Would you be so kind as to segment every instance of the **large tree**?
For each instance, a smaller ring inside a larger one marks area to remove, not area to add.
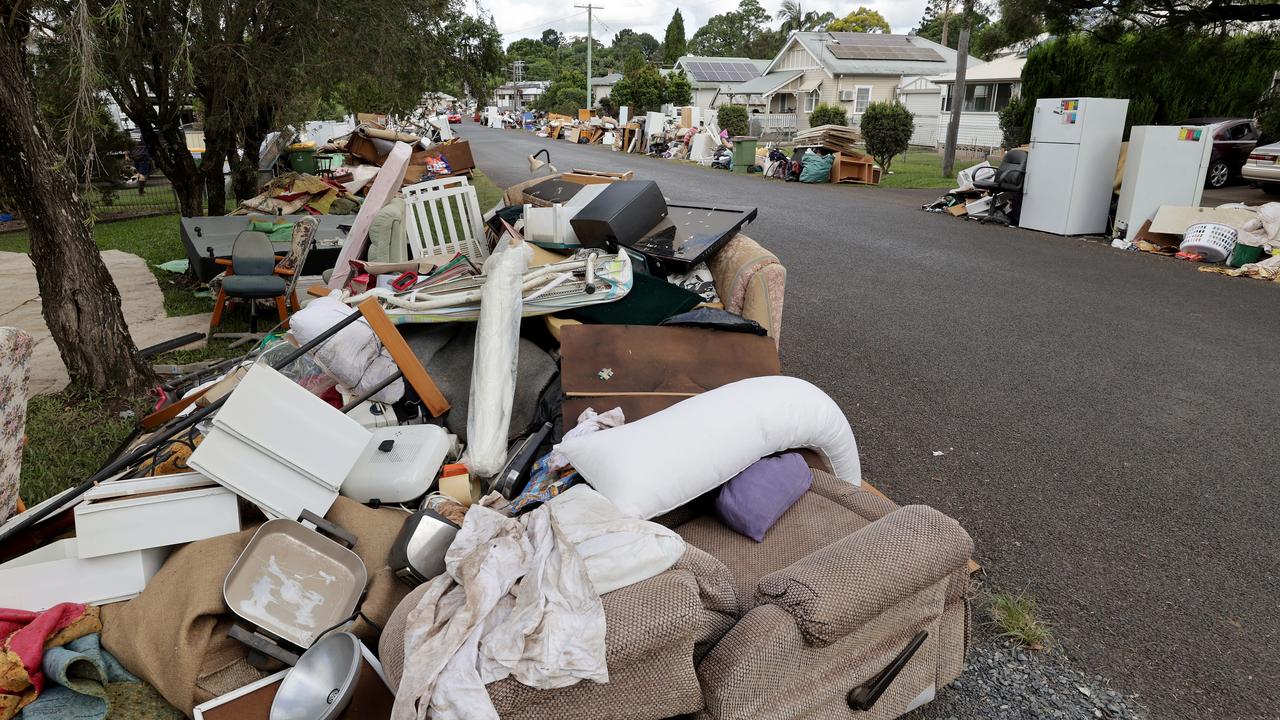
[[[827,24],[826,31],[834,32],[882,33],[887,34],[892,32],[889,23],[878,11],[860,5],[858,8],[842,18],[837,19]]]
[[[666,29],[662,46],[662,61],[664,65],[674,65],[678,59],[686,53],[687,43],[683,18],[680,10],[676,9]]]
[[[665,81],[657,69],[645,60],[638,50],[633,50],[626,60],[627,70],[614,86],[611,92],[611,97],[617,106],[631,106],[636,113],[658,110],[668,97]]]
[[[44,8],[38,11],[24,0],[0,0],[0,192],[9,197],[29,227],[31,256],[42,302],[42,313],[75,388],[88,390],[136,393],[147,387],[153,375],[132,341],[123,316],[119,293],[96,247],[83,198],[77,193],[76,182],[37,110],[29,52],[36,16],[52,17]]]
[[[772,57],[780,47],[782,40],[779,33],[769,28],[771,17],[756,0],[741,0],[738,10],[712,16],[704,26],[697,31],[689,41],[689,51],[693,54],[705,56],[737,56],[761,58]]]
[[[1261,0],[1196,0],[1186,1],[1164,0],[1018,0],[1011,5],[1021,6],[1023,11],[1042,16],[1050,32],[1060,34],[1083,28],[1094,29],[1102,25],[1115,24],[1123,26],[1228,31],[1242,24],[1272,22],[1280,19],[1280,2]]]

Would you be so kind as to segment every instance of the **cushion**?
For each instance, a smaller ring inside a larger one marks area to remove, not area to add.
[[[669,569],[684,555],[687,543],[675,532],[656,523],[636,520],[624,515],[607,499],[587,486],[577,485],[551,499],[547,504],[561,529],[583,559],[590,580],[597,593],[601,595],[645,580]]]
[[[814,385],[796,378],[777,376],[745,379],[702,393],[633,423],[562,442],[558,447],[591,486],[615,503],[622,512],[647,519],[676,508],[725,483],[760,458],[788,449],[811,448],[821,453],[837,478],[857,486],[861,476],[856,442],[848,422],[834,401]]]
[[[405,214],[405,201],[401,198],[395,198],[375,214],[369,230],[369,240],[366,258],[369,262],[392,263],[408,261],[408,253],[406,231],[403,222]]]
[[[810,487],[813,474],[798,453],[787,453],[780,456],[760,459],[723,486],[715,502],[717,514],[726,525],[737,532],[758,542],[762,542],[766,533],[777,521]]]
[[[230,275],[224,277],[222,285],[224,291],[230,296],[245,298],[266,298],[284,295],[286,288],[286,282],[284,278],[273,275]]]

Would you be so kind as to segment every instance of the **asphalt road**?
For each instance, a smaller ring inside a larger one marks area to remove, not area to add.
[[[1099,242],[971,223],[917,209],[937,192],[785,183],[466,124],[479,167],[503,187],[530,178],[525,156],[544,146],[559,169],[635,170],[637,178],[657,180],[667,197],[759,206],[759,218],[746,232],[778,254],[788,271],[782,339],[783,370],[821,386],[840,403],[855,428],[867,477],[899,503],[927,503],[959,519],[972,535],[992,586],[1028,590],[1039,599],[1065,648],[1079,666],[1141,696],[1156,718],[1276,718],[1280,701],[1280,540],[1275,519],[1280,502],[1280,415],[1275,383],[1280,375],[1280,284],[1201,273],[1184,261],[1115,250]]]

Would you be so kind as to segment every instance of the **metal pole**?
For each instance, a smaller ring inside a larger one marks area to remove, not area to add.
[[[962,30],[958,41],[957,54],[956,75],[950,96],[951,106],[950,118],[947,129],[944,151],[942,173],[944,177],[952,177],[954,169],[954,164],[959,125],[966,92],[965,84],[967,65],[967,55],[970,32],[967,21],[968,14],[966,5],[965,19],[966,23]]]
[[[592,32],[593,10],[602,8],[589,3],[586,5],[575,5],[576,8],[586,9],[588,14],[587,55],[586,90],[586,107],[589,109],[593,107],[592,96],[592,61],[593,45]]]

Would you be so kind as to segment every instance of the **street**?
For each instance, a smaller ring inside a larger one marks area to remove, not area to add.
[[[1154,718],[1275,718],[1280,689],[1280,553],[1274,516],[1280,503],[1280,450],[1274,382],[1280,369],[1280,285],[1200,272],[1188,262],[1116,250],[1099,242],[974,223],[918,210],[943,192],[784,183],[468,124],[461,125],[481,169],[502,187],[530,178],[526,156],[545,146],[555,167],[635,171],[637,178],[657,180],[666,197],[758,206],[759,219],[745,231],[780,257],[788,272],[781,348],[783,372],[812,381],[837,400],[854,426],[867,479],[900,504],[927,503],[959,520],[974,538],[988,584],[1008,592],[1026,589],[1037,598],[1069,656],[1086,672],[1103,676],[1119,689],[1138,693]]]

